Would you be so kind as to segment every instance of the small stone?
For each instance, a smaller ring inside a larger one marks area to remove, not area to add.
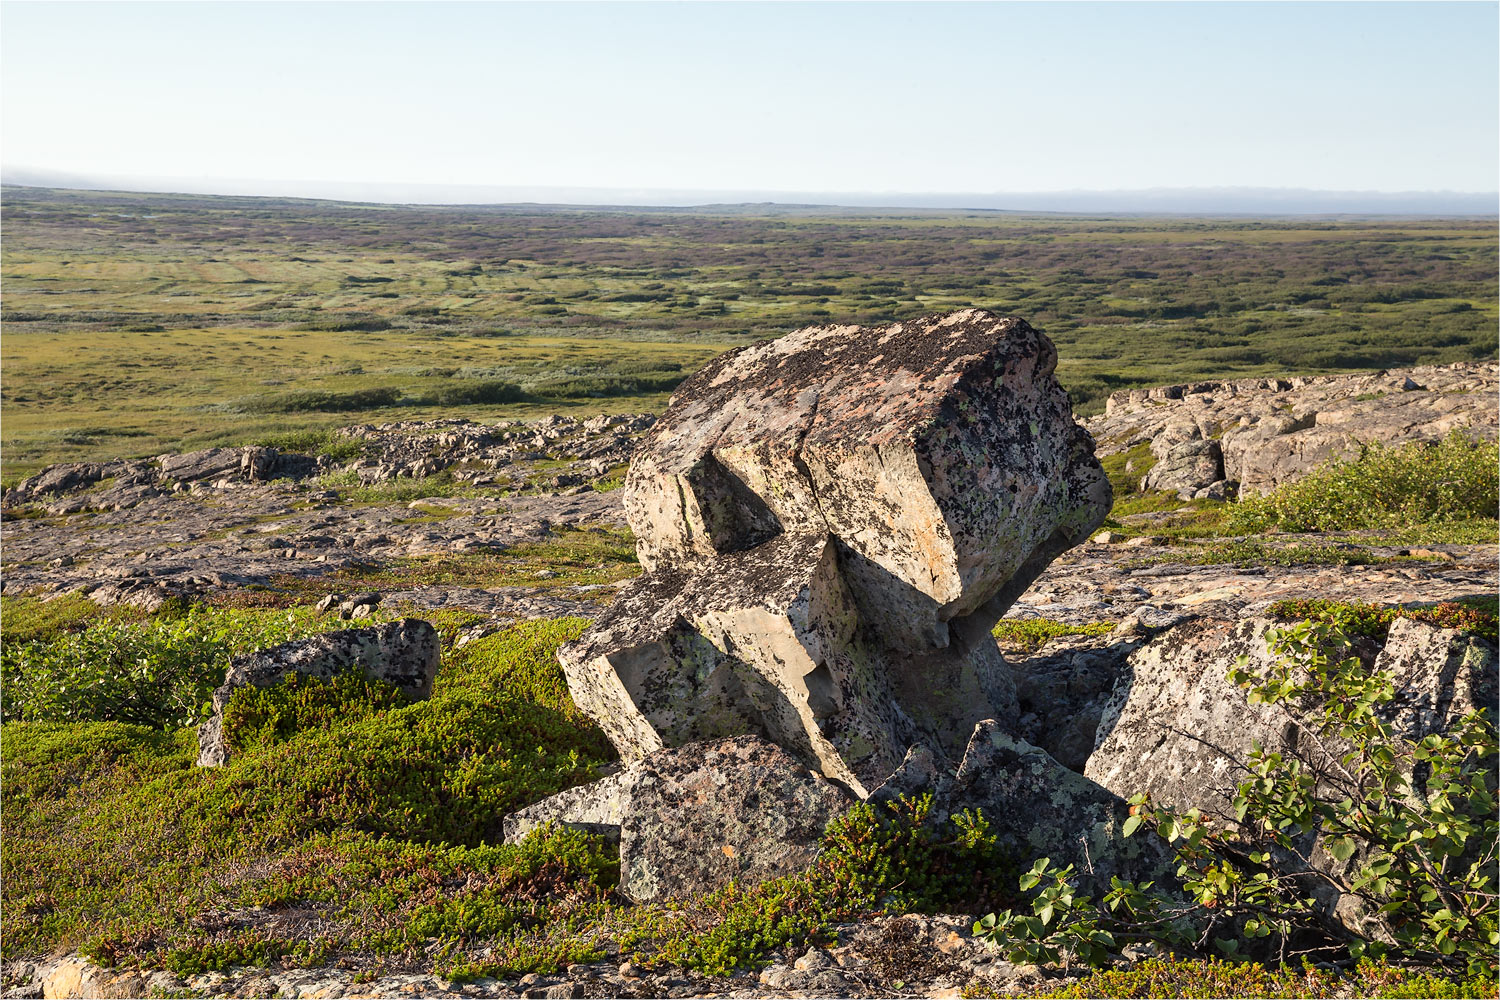
[[[327,612],[343,600],[342,596],[337,594],[328,594],[317,602],[314,607],[316,612],[321,615]]]
[[[527,973],[518,980],[518,986],[523,987],[529,987],[536,986],[544,981],[539,973]]]
[[[641,968],[632,962],[627,961],[620,964],[618,968],[619,975],[625,978],[638,978],[642,972]]]
[[[543,992],[543,996],[552,1000],[576,1000],[584,995],[581,983],[569,982],[554,985],[546,988]]]
[[[1097,544],[1117,544],[1125,540],[1127,536],[1117,532],[1107,530],[1096,533],[1092,538],[1091,541]]]
[[[796,960],[793,967],[799,971],[815,971],[833,967],[835,963],[828,953],[816,948],[809,948],[805,954]]]

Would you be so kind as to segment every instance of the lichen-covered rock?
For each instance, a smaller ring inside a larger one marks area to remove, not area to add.
[[[1237,767],[1254,740],[1271,747],[1283,744],[1286,721],[1277,708],[1248,704],[1244,691],[1229,682],[1226,675],[1239,657],[1246,656],[1248,669],[1263,672],[1273,661],[1265,640],[1266,630],[1277,623],[1259,617],[1236,622],[1219,620],[1185,623],[1133,652],[1106,705],[1097,729],[1096,745],[1083,774],[1122,797],[1148,791],[1155,802],[1182,809],[1218,807],[1232,798],[1233,787],[1243,774]]]
[[[817,856],[826,824],[857,801],[849,792],[808,769],[782,749],[757,737],[740,737],[661,751],[643,761],[621,829],[621,892],[638,902],[707,891],[733,878],[750,883],[807,868]]]
[[[223,734],[223,713],[235,691],[246,686],[264,688],[279,683],[288,673],[326,680],[358,667],[367,679],[391,684],[413,699],[429,698],[440,659],[440,642],[436,630],[428,623],[415,618],[383,625],[325,633],[234,658],[223,682],[213,693],[213,716],[199,727],[199,766],[220,766],[227,762],[228,750]]]
[[[1397,695],[1381,714],[1391,724],[1394,736],[1413,741],[1442,730],[1459,717],[1483,708],[1494,710],[1497,697],[1496,647],[1473,635],[1408,618],[1398,618],[1392,625],[1386,640],[1374,664],[1374,671],[1391,673]]]
[[[242,467],[242,454],[240,449],[228,448],[211,448],[179,455],[162,455],[159,460],[161,475],[164,479],[188,482],[239,473]]]
[[[817,856],[824,826],[856,802],[853,794],[808,769],[780,747],[758,737],[744,736],[660,750],[597,782],[566,791],[510,815],[505,822],[506,840],[512,843],[545,823],[556,822],[620,839],[621,892],[638,902],[712,890],[732,879],[758,881],[807,868]]]
[[[1224,464],[1219,442],[1205,437],[1198,423],[1188,420],[1170,423],[1150,442],[1150,451],[1157,461],[1141,480],[1141,490],[1176,491],[1181,499],[1191,499],[1198,491],[1224,479]]]
[[[1242,655],[1250,671],[1262,674],[1275,661],[1267,642],[1267,631],[1285,624],[1264,617],[1235,621],[1209,620],[1182,625],[1133,652],[1099,722],[1097,746],[1083,773],[1123,797],[1148,791],[1156,802],[1181,809],[1229,812],[1234,787],[1246,774],[1240,766],[1256,742],[1275,752],[1296,748],[1299,727],[1315,728],[1320,710],[1249,704],[1245,691],[1230,683],[1226,675]],[[1495,648],[1478,637],[1405,618],[1395,620],[1378,653],[1366,640],[1355,650],[1375,671],[1391,673],[1397,697],[1382,710],[1396,737],[1414,740],[1443,729],[1462,714],[1493,704],[1496,690]]]
[[[969,808],[981,810],[1010,857],[1025,860],[1048,857],[1058,868],[1072,863],[1077,870],[1080,887],[1097,897],[1109,888],[1111,878],[1163,881],[1171,877],[1171,849],[1151,830],[1140,830],[1127,839],[1122,830],[1131,808],[1120,796],[1057,762],[1044,750],[1007,734],[993,719],[978,725],[951,784],[938,790],[948,812]]]
[[[862,796],[884,781],[916,742],[928,743],[956,761],[978,720],[1014,716],[1014,689],[988,630],[1054,557],[1099,526],[1111,505],[1109,485],[1053,374],[1057,355],[1051,343],[1021,320],[969,310],[881,328],[820,327],[722,355],[682,385],[641,445],[627,477],[625,507],[647,575],[634,583],[591,631],[559,653],[574,699],[605,728],[626,760],[695,740],[749,733],[764,735]]]

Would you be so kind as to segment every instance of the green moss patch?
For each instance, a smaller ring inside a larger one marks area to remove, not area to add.
[[[1104,621],[1074,624],[1046,618],[1036,618],[1021,620],[1002,620],[994,627],[992,634],[1005,646],[1028,650],[1036,649],[1052,639],[1064,636],[1095,636],[1107,634],[1115,628],[1115,623]]]
[[[1349,972],[1290,965],[1276,968],[1254,963],[1233,963],[1213,959],[1193,961],[1150,959],[1127,969],[1096,972],[1061,989],[1044,986],[1019,995],[1034,998],[1145,998],[1156,997],[1329,998],[1357,996],[1387,998],[1420,997],[1443,998],[1495,997],[1495,980],[1478,977],[1452,979],[1423,972],[1365,962]],[[976,991],[965,995],[982,995]]]

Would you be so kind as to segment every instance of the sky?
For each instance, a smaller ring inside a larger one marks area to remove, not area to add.
[[[0,158],[7,174],[24,167],[88,176],[251,179],[282,183],[286,193],[317,193],[315,182],[627,189],[884,192],[1009,192],[1241,186],[1343,190],[1493,192],[1500,172],[1500,5],[1493,3],[416,3],[6,3],[0,4]]]

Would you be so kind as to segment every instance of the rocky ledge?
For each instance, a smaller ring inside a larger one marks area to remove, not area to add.
[[[1155,464],[1144,478],[1142,489],[1177,490],[1184,500],[1203,495],[1223,498],[1229,484],[1246,494],[1266,492],[1333,459],[1358,455],[1361,444],[1395,445],[1411,441],[1435,441],[1455,431],[1477,438],[1495,439],[1500,418],[1495,405],[1500,368],[1495,362],[1463,362],[1362,374],[1207,381],[1117,392],[1109,397],[1104,414],[1084,421],[1104,457],[1148,443]]]

